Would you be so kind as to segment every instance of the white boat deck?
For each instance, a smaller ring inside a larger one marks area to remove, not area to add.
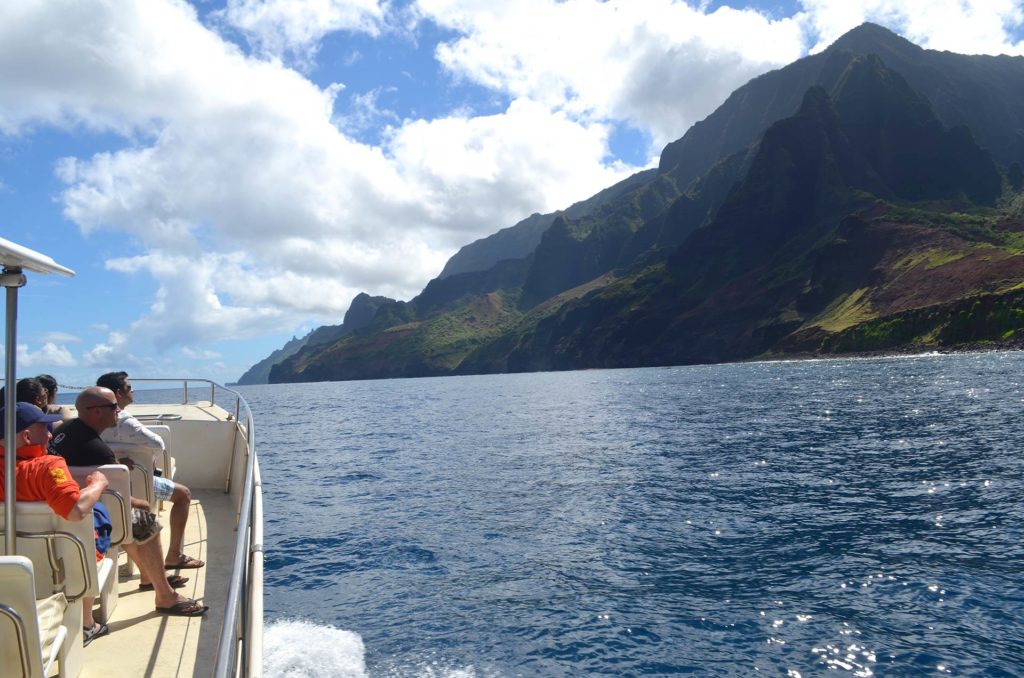
[[[188,555],[207,561],[207,567],[180,571],[180,575],[190,577],[190,581],[179,592],[183,595],[201,600],[212,608],[202,617],[173,617],[155,613],[153,591],[138,591],[138,572],[119,582],[119,604],[109,624],[112,633],[93,641],[86,650],[86,665],[81,674],[82,678],[117,676],[177,677],[210,675],[214,665],[228,581],[230,577],[235,536],[235,508],[229,495],[216,490],[193,490],[193,500],[184,542],[184,550]],[[168,509],[160,513],[164,527],[161,536],[165,550],[169,523]]]
[[[165,403],[159,404],[135,403],[129,406],[128,410],[132,415],[141,419],[156,415],[173,415],[187,420],[202,421],[224,421],[229,413],[221,407],[211,404],[207,401],[202,401],[198,403],[187,404],[175,403],[169,404]]]

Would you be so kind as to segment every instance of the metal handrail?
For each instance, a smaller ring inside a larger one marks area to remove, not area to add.
[[[17,538],[32,539],[43,539],[47,541],[47,554],[53,575],[54,585],[66,589],[66,572],[62,559],[54,552],[54,540],[59,539],[68,539],[75,548],[75,553],[78,557],[81,572],[85,573],[84,588],[80,591],[72,595],[65,590],[64,594],[69,602],[74,602],[85,596],[89,591],[89,569],[96,566],[88,560],[84,543],[75,535],[69,532],[57,530],[43,531],[25,531],[17,530],[16,534]]]
[[[256,461],[254,474],[253,515],[250,552],[251,556],[250,569],[252,580],[259,583],[259,588],[250,587],[248,599],[248,613],[247,636],[249,640],[247,647],[249,676],[259,676],[262,671],[263,644],[262,640],[263,604],[263,568],[264,564],[263,541],[263,515],[262,486],[258,462]]]
[[[11,348],[17,346],[16,324],[18,301],[18,288],[25,284],[25,278],[20,268],[4,266],[0,279],[6,291],[5,364],[5,393],[3,406],[4,412],[3,432],[0,436],[13,447],[16,430],[15,394],[16,382],[16,351]],[[5,500],[4,504],[5,524],[8,529],[4,536],[5,550],[6,555],[14,555],[16,551],[15,536],[13,532],[16,526],[14,506],[16,495],[16,454],[6,454],[3,459],[5,467]]]
[[[19,658],[21,662],[22,676],[27,678],[30,674],[28,653],[29,651],[26,636],[25,622],[21,615],[14,609],[0,602],[0,614],[10,619],[15,628],[17,637],[17,643],[19,647]]]
[[[234,556],[234,565],[229,583],[224,622],[221,631],[214,676],[218,678],[226,678],[233,673],[232,669],[236,657],[235,642],[238,638],[240,628],[262,634],[262,626],[248,622],[248,603],[243,601],[243,585],[247,592],[250,574],[249,568],[251,551],[253,499],[255,484],[256,465],[255,438],[251,411],[246,402],[246,439],[249,456],[246,461],[246,468]],[[261,674],[262,658],[249,651],[241,652],[242,676],[257,676]],[[262,646],[261,639],[250,639],[246,649]],[[238,394],[239,401],[244,403],[244,399]],[[244,626],[238,626],[244,621]]]
[[[128,526],[122,532],[121,539],[115,541],[111,539],[110,546],[120,546],[129,535],[131,529],[130,504],[121,493],[115,490],[108,489],[103,491],[102,495],[108,495],[114,497],[117,501],[120,507],[121,522],[122,526]]]
[[[262,676],[262,601],[251,601],[248,594],[253,575],[262,576],[262,502],[257,461],[253,415],[248,404],[240,393],[210,380],[189,378],[171,379],[133,378],[133,383],[181,382],[183,389],[183,404],[188,404],[189,382],[210,385],[210,403],[215,403],[217,389],[235,396],[235,430],[245,436],[247,452],[242,498],[240,505],[231,577],[229,581],[223,622],[218,643],[217,658],[213,674],[217,678],[240,675],[252,678]],[[244,414],[245,422],[244,431],[240,425]],[[237,652],[239,643],[244,651]],[[253,500],[258,493],[259,499]]]

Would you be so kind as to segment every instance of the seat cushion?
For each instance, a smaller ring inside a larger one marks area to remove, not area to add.
[[[41,654],[44,666],[50,663],[59,648],[58,639],[62,634],[64,614],[68,604],[63,593],[59,593],[36,601],[41,644]]]

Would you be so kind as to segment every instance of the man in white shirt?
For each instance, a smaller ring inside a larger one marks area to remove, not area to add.
[[[124,443],[153,449],[154,454],[163,452],[165,444],[162,438],[124,410],[134,401],[133,389],[126,372],[105,373],[97,381],[97,385],[114,391],[120,409],[116,425],[102,432],[101,437],[104,442]],[[183,554],[182,549],[184,531],[189,515],[191,496],[190,489],[167,478],[153,475],[154,496],[158,500],[171,500],[169,545],[165,561],[165,569],[188,569],[204,567],[205,562]]]

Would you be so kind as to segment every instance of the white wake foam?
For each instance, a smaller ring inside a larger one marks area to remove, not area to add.
[[[353,632],[299,620],[280,620],[268,624],[264,631],[264,674],[269,677],[279,678],[303,678],[317,676],[334,676],[340,678],[367,678],[364,644],[361,637]]]
[[[449,662],[429,656],[419,657],[412,661],[390,659],[374,669],[372,677],[365,664],[365,647],[361,637],[358,633],[297,619],[284,619],[268,623],[264,630],[264,675],[270,678],[300,678],[329,676],[335,678],[495,678],[501,675],[493,671],[479,671],[471,665],[460,667]]]

